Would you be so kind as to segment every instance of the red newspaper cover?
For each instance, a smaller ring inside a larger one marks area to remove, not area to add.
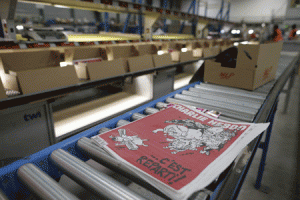
[[[143,172],[148,177],[153,177],[174,190],[179,190],[186,186],[190,183],[220,156],[236,141],[251,127],[251,123],[232,123],[223,121],[186,106],[175,104],[173,106],[139,120],[97,136],[93,137],[94,141],[101,145],[106,151],[115,157],[126,161],[137,170]],[[207,174],[211,173],[206,171]]]

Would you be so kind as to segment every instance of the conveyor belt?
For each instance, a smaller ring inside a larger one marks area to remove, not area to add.
[[[280,92],[287,80],[295,70],[295,64],[299,58],[299,54],[282,54],[280,61],[279,70],[283,73],[278,76],[276,80],[252,92],[233,88],[203,83],[195,83],[178,90],[156,100],[146,104],[127,113],[90,129],[43,150],[27,158],[22,159],[10,165],[0,169],[0,187],[10,199],[19,199],[20,196],[25,199],[32,193],[41,197],[41,193],[51,195],[65,196],[67,199],[73,195],[66,191],[59,189],[54,180],[59,178],[64,173],[88,190],[99,196],[116,199],[143,199],[142,195],[136,193],[127,187],[112,179],[105,174],[96,171],[85,163],[88,159],[92,159],[123,175],[158,195],[164,198],[168,198],[145,182],[137,177],[134,172],[124,166],[105,153],[95,145],[92,144],[89,138],[99,133],[134,121],[156,112],[167,105],[166,102],[182,103],[199,107],[216,110],[221,112],[221,119],[236,121],[247,121],[262,122],[266,121]],[[228,174],[225,179],[215,192],[216,199],[231,199],[237,196],[240,182],[243,178],[243,173],[241,173],[247,166],[244,159],[236,159],[235,163]],[[258,143],[258,139],[248,145],[248,151],[242,152],[238,158],[242,158],[243,154],[252,154]],[[17,175],[17,171],[21,179],[25,184],[20,183]],[[47,199],[61,199],[58,197],[47,197]],[[240,103],[245,99],[249,104]],[[202,94],[200,90],[207,91]],[[233,101],[225,100],[230,98]],[[249,107],[250,103],[254,107]],[[45,184],[36,184],[42,182]]]

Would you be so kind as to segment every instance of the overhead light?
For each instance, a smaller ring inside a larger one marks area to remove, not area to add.
[[[236,33],[239,34],[240,34],[240,30],[237,30]]]
[[[264,23],[262,23],[262,27],[265,27],[267,25]]]
[[[253,28],[252,30],[251,28],[248,32],[248,34],[253,34],[254,32]]]
[[[236,34],[238,32],[236,30],[232,30],[231,32],[232,34]]]
[[[160,50],[156,53],[159,55],[165,54],[164,53],[164,51]]]
[[[221,32],[222,34],[225,33],[225,30],[222,29]]]
[[[65,67],[69,65],[72,65],[72,63],[66,62],[60,62],[60,67]]]
[[[299,29],[296,33],[296,34],[300,35],[300,31]]]
[[[187,52],[187,48],[182,48],[181,51],[183,52]]]
[[[61,8],[68,8],[70,7],[59,5],[54,5],[54,7]]]
[[[233,46],[234,44],[234,46],[238,46],[239,43],[238,42],[234,42]]]
[[[21,25],[17,25],[16,28],[18,30],[23,30],[24,28],[25,27]]]

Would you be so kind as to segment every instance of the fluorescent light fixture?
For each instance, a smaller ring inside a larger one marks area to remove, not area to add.
[[[239,34],[240,34],[241,31],[240,30],[236,30],[236,33]]]
[[[164,51],[160,50],[156,53],[159,55],[165,54],[164,53]]]
[[[254,33],[254,30],[252,29],[251,28],[248,32],[248,34],[250,34]]]
[[[239,43],[238,42],[234,42],[234,46],[238,46]]]
[[[65,67],[69,65],[72,65],[72,63],[66,62],[60,62],[60,67]]]
[[[18,30],[23,30],[25,28],[21,25],[17,25],[16,28]]]
[[[296,34],[300,35],[300,31],[299,29],[296,33]]]
[[[248,44],[250,42],[246,41],[242,41],[244,42],[241,42],[241,44]]]
[[[182,48],[181,51],[183,52],[187,52],[187,48]]]
[[[232,30],[231,32],[232,34],[236,34],[238,32],[236,30]]]
[[[61,8],[68,8],[70,7],[59,5],[54,5],[54,7]]]

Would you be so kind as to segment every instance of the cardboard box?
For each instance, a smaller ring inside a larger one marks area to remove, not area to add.
[[[172,59],[170,54],[166,53],[167,54],[159,55],[153,55],[154,66],[157,67],[161,67],[171,65],[173,64]]]
[[[200,43],[201,42],[195,41],[189,41],[191,42],[187,42],[186,46],[187,50],[191,51],[189,50],[196,50],[194,49],[201,48],[202,47]]]
[[[7,98],[5,90],[1,80],[0,78],[0,99],[2,99]]]
[[[106,61],[98,62],[88,63],[84,65],[80,65],[75,66],[76,72],[78,77],[82,79],[97,80],[115,76],[121,75],[127,72],[125,70],[127,63],[126,65],[126,61],[122,58],[120,58],[110,61]]]
[[[75,71],[74,66],[68,66],[66,67],[53,67],[41,69],[22,71],[17,72],[13,73],[11,71],[11,75],[15,76],[17,79],[20,90],[18,90],[24,94],[26,94],[33,93],[41,91],[48,90],[65,86],[72,85],[78,83],[78,79]]]
[[[199,58],[203,56],[203,49],[201,48],[197,48],[193,50],[193,56],[197,58]]]
[[[217,84],[240,88],[251,90],[253,90],[262,85],[274,79],[275,77],[282,47],[282,42],[276,42],[278,43],[260,44],[245,44],[247,45],[240,44],[238,47],[238,52],[237,59],[236,68],[229,68],[221,66],[221,63],[217,63],[213,61],[209,60],[205,61],[204,81]]]
[[[158,47],[153,44],[137,44],[139,45],[135,45],[138,52],[139,56],[148,55],[146,54],[154,55],[152,54],[157,54],[158,49],[156,48]]]
[[[131,58],[128,58],[129,71],[132,72],[140,71],[142,70],[154,68],[153,60],[152,55],[145,55],[143,56],[139,56]]]
[[[0,63],[0,70],[3,74],[4,71],[7,75],[9,72],[9,70],[14,71],[20,71],[36,69],[46,68],[50,66],[59,66],[60,61],[61,61],[60,57],[60,53],[58,51],[44,50],[38,49],[40,50],[30,51],[30,52],[22,50],[17,51],[5,52],[0,52],[0,55],[2,63]]]
[[[94,58],[102,58],[103,60],[107,60],[106,49],[97,47],[93,47],[89,46],[90,47],[76,47],[65,49],[65,61],[68,62],[72,62],[78,60],[84,60]]]
[[[203,57],[207,57],[214,56],[218,55],[220,53],[220,49],[219,46],[216,46],[208,48],[203,48]]]
[[[111,45],[106,47],[107,56],[108,60],[112,60],[120,58],[125,58],[134,57],[139,55],[137,49],[132,45]]]
[[[181,52],[180,55],[180,62],[185,62],[193,60],[195,60],[195,58],[193,56],[193,52],[192,51],[188,51],[186,52]]]

